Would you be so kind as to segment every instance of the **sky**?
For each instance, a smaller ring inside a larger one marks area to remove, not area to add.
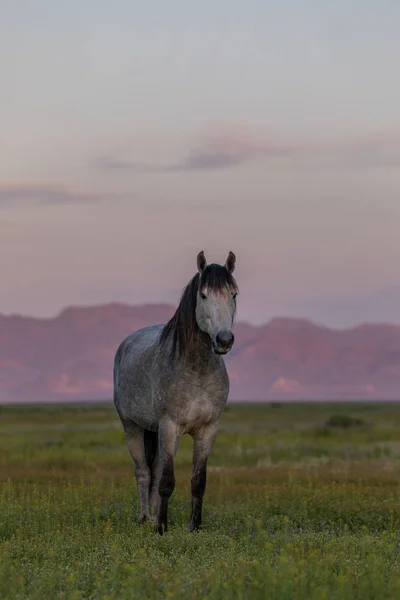
[[[224,262],[230,249],[237,255],[238,318],[259,324],[275,316],[304,317],[339,328],[365,321],[400,322],[400,40],[400,3],[396,0],[285,0],[203,0],[200,4],[179,0],[140,2],[132,0],[70,0],[66,2],[0,0],[0,313],[54,317],[64,306],[120,302],[177,302],[181,291],[196,271],[196,254],[203,249],[209,262]]]

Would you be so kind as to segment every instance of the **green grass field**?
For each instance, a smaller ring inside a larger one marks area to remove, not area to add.
[[[68,406],[0,407],[0,599],[67,599],[206,598],[305,599],[400,599],[400,404],[317,405],[311,404],[228,406],[209,465],[202,533],[189,534],[191,438],[182,437],[176,461],[177,486],[171,500],[169,532],[161,537],[148,527],[138,528],[133,468],[114,407],[104,404]]]

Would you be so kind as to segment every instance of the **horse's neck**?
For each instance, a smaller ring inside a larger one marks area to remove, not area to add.
[[[211,344],[208,335],[198,331],[195,336],[193,347],[189,349],[185,359],[186,364],[193,370],[199,372],[199,373],[207,371],[215,367],[219,364],[219,357],[214,354],[211,349]]]
[[[207,334],[200,331],[197,331],[190,348],[187,348],[184,356],[179,355],[179,342],[176,346],[172,360],[170,363],[169,369],[175,370],[175,368],[181,369],[183,365],[185,369],[192,371],[203,372],[211,368],[218,365],[218,357],[212,352],[210,340]],[[173,334],[171,331],[169,338],[169,342],[168,346],[172,349],[173,339]],[[170,350],[164,350],[163,346],[158,347],[163,355],[165,351],[169,354]]]

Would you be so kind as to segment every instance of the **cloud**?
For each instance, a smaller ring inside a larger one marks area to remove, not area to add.
[[[202,171],[224,169],[242,164],[246,161],[245,157],[238,156],[228,152],[194,151],[187,156],[176,162],[163,164],[138,162],[109,157],[96,160],[96,166],[102,170],[107,171],[114,171],[121,170],[130,171],[134,173],[168,173],[194,171]]]
[[[188,140],[178,155],[172,144],[169,154],[174,158],[157,162],[153,160],[146,161],[133,159],[132,154],[135,150],[133,142],[131,150],[117,151],[95,159],[94,167],[103,171],[123,171],[140,174],[194,172],[223,170],[241,166],[255,160],[272,159],[284,161],[291,159],[301,164],[319,165],[323,164],[334,167],[357,168],[392,167],[400,166],[400,132],[390,133],[382,133],[361,137],[350,137],[334,140],[323,140],[319,141],[303,139],[294,141],[286,140],[277,141],[274,136],[263,134],[256,134],[245,128],[223,124],[208,129],[205,133]],[[155,144],[154,153],[158,150]]]
[[[70,190],[61,186],[42,184],[23,185],[19,184],[0,184],[0,206],[9,205],[13,205],[17,202],[26,203],[28,202],[46,205],[59,205],[77,203],[79,204],[93,201],[97,199],[97,195],[82,193]]]
[[[133,173],[168,173],[206,171],[220,170],[240,166],[256,158],[261,157],[281,158],[292,155],[293,149],[289,144],[277,144],[258,138],[244,130],[224,125],[208,131],[204,134],[189,141],[180,156],[171,160],[158,162],[154,161],[137,161],[129,158],[129,151],[119,151],[94,159],[94,167],[104,171],[129,171]],[[172,148],[171,153],[175,153]]]

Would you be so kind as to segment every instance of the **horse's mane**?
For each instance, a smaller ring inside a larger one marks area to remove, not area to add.
[[[195,341],[195,336],[199,331],[196,319],[196,309],[197,293],[206,288],[215,291],[223,291],[227,286],[237,291],[238,287],[232,274],[223,266],[216,264],[211,264],[206,266],[200,277],[199,272],[194,276],[183,291],[177,310],[173,316],[164,327],[159,338],[161,344],[165,344],[167,339],[172,335],[172,351],[174,357],[177,349],[180,356],[186,355],[192,347]]]

